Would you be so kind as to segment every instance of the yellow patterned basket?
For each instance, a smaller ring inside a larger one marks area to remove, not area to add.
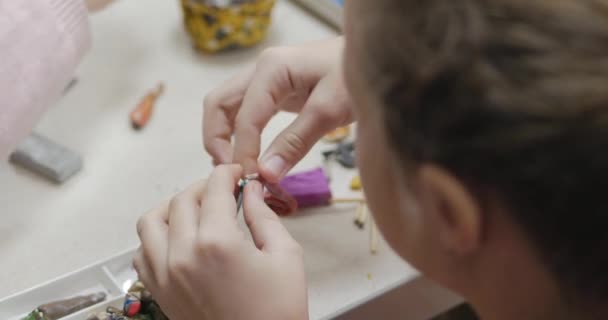
[[[184,16],[185,27],[191,37],[195,47],[203,52],[212,53],[237,48],[251,46],[261,41],[265,36],[271,21],[271,12],[276,0],[255,0],[243,2],[225,7],[221,7],[209,5],[200,0],[181,0]]]

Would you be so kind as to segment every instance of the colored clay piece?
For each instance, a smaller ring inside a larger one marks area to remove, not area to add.
[[[150,118],[154,108],[155,102],[164,91],[164,87],[163,83],[160,83],[155,90],[147,94],[132,112],[131,111],[130,117],[131,123],[134,129],[137,130],[142,129],[148,122]]]
[[[67,299],[49,303],[40,306],[23,319],[26,320],[56,320],[101,302],[105,300],[106,294],[102,292],[83,296],[79,296]]]
[[[322,168],[318,168],[316,169],[291,175],[284,178],[280,183],[283,190],[294,198],[299,208],[305,208],[329,205],[332,197],[331,191],[329,185],[329,181]]]
[[[49,318],[46,318],[42,312],[37,309],[36,309],[30,313],[24,318],[21,320],[46,320]]]
[[[335,159],[339,163],[344,167],[351,169],[356,167],[354,151],[355,147],[354,142],[348,143],[340,143],[335,150],[329,150],[322,153],[323,157],[327,160],[331,158]]]
[[[18,145],[15,150],[10,156],[10,161],[15,164],[38,174],[54,182],[59,184],[64,182],[81,170],[83,166],[83,161],[80,155],[60,145],[45,137],[35,133],[33,133]]]
[[[139,297],[133,294],[127,294],[124,304],[124,312],[126,316],[131,317],[135,316],[136,315],[140,312],[141,308],[141,301]]]
[[[114,307],[108,307],[105,312],[101,312],[96,314],[90,315],[86,320],[169,320],[167,316],[162,312],[158,304],[152,297],[150,293],[143,285],[140,281],[136,281],[131,287],[125,296],[125,299],[122,310]]]
[[[345,127],[340,127],[335,129],[324,136],[323,139],[325,142],[334,143],[340,142],[349,137],[350,133],[350,126],[343,126]]]
[[[265,189],[265,194],[264,201],[277,215],[282,216],[288,216],[296,212],[298,208],[298,204],[296,199],[279,184],[274,184],[264,183]]]
[[[354,191],[358,191],[362,189],[361,180],[359,176],[357,175],[351,179],[350,185],[350,189]]]
[[[141,319],[160,320],[168,320],[168,317],[161,311],[160,307],[157,302],[153,298],[149,291],[144,288],[143,284],[139,280],[133,284],[129,290],[125,299],[125,310],[122,311],[127,315],[129,311],[127,308],[133,304],[128,302],[130,298],[139,298],[141,304],[140,309],[133,318],[137,320]]]

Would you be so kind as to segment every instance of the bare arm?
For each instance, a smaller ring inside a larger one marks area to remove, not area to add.
[[[75,69],[89,46],[89,30],[86,4],[81,0],[30,0],[26,1],[0,0],[0,91],[2,95],[0,102],[0,159],[4,159],[14,146],[18,142],[27,135],[46,109],[55,102],[73,75]]]

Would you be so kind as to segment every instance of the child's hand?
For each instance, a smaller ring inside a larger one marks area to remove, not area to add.
[[[323,135],[339,126],[345,125],[353,121],[349,98],[342,76],[342,61],[343,39],[337,38],[329,41],[317,42],[302,46],[274,48],[265,51],[254,66],[213,91],[205,98],[203,122],[203,136],[205,147],[216,163],[238,163],[244,166],[246,173],[259,172],[268,181],[275,182],[297,163]],[[279,110],[299,113],[297,119],[277,137],[261,158],[259,166],[257,161],[260,151],[260,135],[267,123]],[[233,133],[235,138],[234,151],[230,143]]]
[[[307,293],[301,248],[289,234],[277,217],[264,203],[261,183],[253,180],[246,186],[243,205],[245,217],[254,243],[239,228],[236,218],[235,187],[243,170],[237,165],[216,167],[207,182],[199,182],[175,197],[166,205],[145,215],[139,220],[137,228],[142,245],[133,262],[140,278],[167,314],[172,320],[211,319],[215,320],[226,319],[258,319],[263,320],[308,319]]]

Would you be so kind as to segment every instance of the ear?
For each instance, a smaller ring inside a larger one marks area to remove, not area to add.
[[[482,231],[482,214],[478,200],[471,194],[466,186],[457,178],[444,169],[434,165],[423,165],[418,172],[418,179],[422,201],[421,205],[424,213],[429,218],[428,223],[432,224],[432,231],[436,232],[442,246],[451,253],[459,255],[466,255],[474,253],[480,246]]]

